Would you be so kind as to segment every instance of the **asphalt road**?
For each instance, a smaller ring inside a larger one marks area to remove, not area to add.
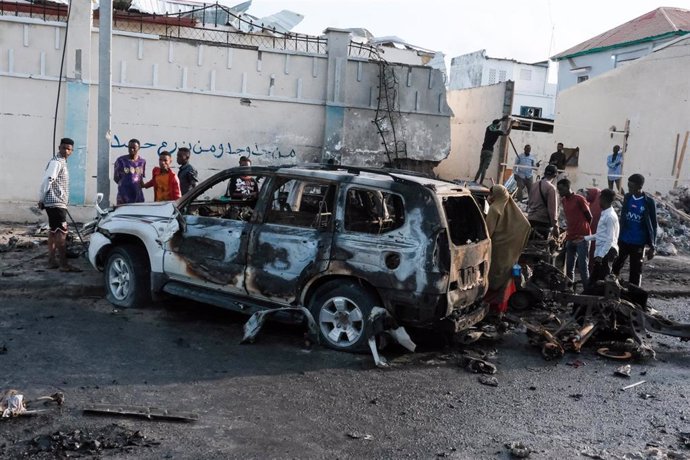
[[[495,354],[491,360],[498,368],[496,388],[480,384],[477,375],[458,367],[459,348],[446,349],[428,337],[419,340],[420,352],[411,354],[397,348],[382,351],[392,362],[391,369],[375,369],[371,356],[344,354],[317,347],[306,350],[301,327],[267,324],[254,345],[239,345],[245,317],[197,304],[170,302],[141,310],[116,310],[98,296],[68,299],[38,294],[17,293],[0,301],[0,390],[16,389],[28,399],[61,391],[66,397],[62,408],[47,405],[45,413],[0,420],[0,458],[55,458],[42,436],[60,431],[55,440],[80,430],[81,435],[138,431],[149,440],[110,445],[101,442],[99,455],[120,458],[473,458],[511,458],[505,443],[522,442],[532,450],[530,458],[582,458],[583,452],[603,458],[617,458],[651,449],[690,454],[678,433],[690,432],[690,343],[657,336],[653,340],[658,360],[632,364],[632,375],[628,380],[612,374],[621,363],[600,358],[591,349],[555,362],[545,361],[520,330],[511,331],[500,340],[473,346]],[[148,406],[198,414],[198,422],[184,423],[120,417],[85,415],[81,409],[94,403]],[[653,306],[676,320],[690,322],[686,298],[652,301]],[[647,382],[626,392],[620,388],[641,380]]]

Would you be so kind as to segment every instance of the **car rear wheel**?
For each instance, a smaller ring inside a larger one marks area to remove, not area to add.
[[[148,259],[144,249],[133,245],[124,245],[113,248],[108,255],[104,273],[106,293],[107,300],[117,306],[124,308],[141,307],[151,302],[150,285],[150,271]]]
[[[323,343],[329,347],[340,351],[355,352],[366,350],[367,344],[366,325],[373,306],[377,304],[376,297],[363,286],[352,281],[331,281],[317,289],[310,302],[310,310],[318,326],[320,337]]]

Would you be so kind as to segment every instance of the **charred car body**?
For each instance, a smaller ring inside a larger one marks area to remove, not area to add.
[[[365,323],[373,306],[384,306],[400,324],[416,327],[439,327],[457,331],[468,327],[484,318],[486,307],[481,300],[486,292],[491,248],[483,216],[469,190],[459,185],[398,171],[316,165],[318,166],[231,168],[212,177],[175,202],[137,204],[118,207],[102,217],[89,245],[89,261],[104,274],[108,300],[121,307],[134,307],[166,293],[252,314],[262,309],[304,304],[312,312],[324,343],[340,350],[360,350],[366,346]],[[230,181],[254,180],[259,193],[239,200],[228,195]]]

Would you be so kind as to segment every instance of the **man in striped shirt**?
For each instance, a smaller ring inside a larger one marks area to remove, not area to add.
[[[69,199],[69,174],[66,162],[73,150],[74,142],[71,138],[63,138],[60,142],[58,152],[48,164],[46,168],[39,192],[39,200],[38,205],[40,209],[45,209],[49,222],[48,249],[48,268],[54,269],[58,268],[64,272],[80,272],[79,268],[69,265],[66,256],[66,239],[68,231],[67,218],[67,207]]]

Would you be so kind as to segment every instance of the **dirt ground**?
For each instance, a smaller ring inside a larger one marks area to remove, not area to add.
[[[66,274],[44,269],[45,238],[22,234],[25,228],[5,229],[0,237],[0,249],[13,235],[29,244],[0,253],[0,393],[13,388],[30,400],[59,392],[64,395],[64,405],[35,403],[29,406],[45,412],[0,420],[0,458],[211,458],[511,458],[510,443],[522,443],[530,452],[530,458],[690,458],[690,344],[657,334],[650,340],[658,355],[655,360],[633,363],[629,379],[613,375],[621,363],[602,358],[589,348],[556,361],[545,361],[520,327],[464,348],[446,346],[431,335],[414,335],[419,350],[412,354],[395,347],[381,351],[393,365],[388,369],[376,369],[370,355],[346,354],[304,344],[302,327],[268,323],[254,345],[240,345],[244,316],[187,301],[167,301],[146,309],[119,310],[103,300],[101,278],[83,258],[72,260],[86,271]],[[644,286],[656,293],[650,304],[671,319],[689,323],[688,295],[676,298],[687,287],[690,276],[688,257],[657,258],[645,266]],[[83,410],[96,404],[150,407],[197,416],[196,421],[180,422],[87,414]],[[479,383],[481,376],[458,366],[463,352],[480,353],[498,368],[496,388]],[[627,391],[621,388],[640,381],[645,382]]]

